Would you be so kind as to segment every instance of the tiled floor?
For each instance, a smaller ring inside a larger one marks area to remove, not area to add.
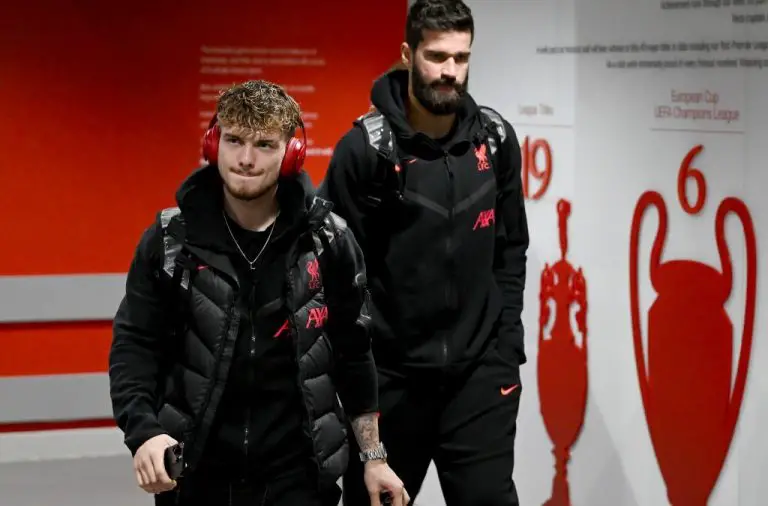
[[[63,460],[9,463],[0,463],[0,506],[149,506],[153,504],[152,497],[139,489],[133,480],[130,456],[110,456]],[[418,501],[418,506],[440,506],[444,504],[438,488],[436,478],[432,469]]]

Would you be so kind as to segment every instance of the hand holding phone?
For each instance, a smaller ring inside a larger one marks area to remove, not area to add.
[[[175,478],[169,476],[170,464],[177,465],[174,450],[170,451],[171,455],[167,457],[168,449],[176,446],[178,442],[167,434],[160,434],[147,440],[139,447],[134,456],[134,471],[139,486],[148,493],[157,494],[172,490],[176,485]],[[165,460],[170,456],[169,462]]]

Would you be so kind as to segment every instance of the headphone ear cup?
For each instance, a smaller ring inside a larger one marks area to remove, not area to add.
[[[215,124],[204,133],[202,150],[204,159],[209,163],[214,165],[217,164],[218,158],[218,153],[220,137],[220,128],[218,124]]]
[[[286,146],[285,156],[284,156],[280,171],[281,176],[286,177],[292,177],[297,175],[301,170],[303,168],[306,156],[306,147],[303,141],[293,136],[288,142]]]

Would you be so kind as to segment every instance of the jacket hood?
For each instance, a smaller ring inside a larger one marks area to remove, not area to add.
[[[222,213],[224,208],[223,184],[217,166],[208,164],[197,169],[183,181],[176,193],[176,200],[186,225],[186,240],[193,244],[221,252],[230,252],[231,248]],[[272,239],[276,241],[292,232],[300,233],[311,228],[322,220],[332,207],[329,202],[315,198],[315,189],[307,173],[303,171],[296,177],[279,179],[277,195],[281,210],[280,218],[282,222],[281,231]]]
[[[375,108],[385,116],[390,124],[395,134],[400,141],[412,141],[420,137],[427,137],[415,131],[408,122],[407,113],[409,101],[408,89],[409,81],[409,70],[394,70],[385,74],[375,81],[371,91],[370,99]],[[467,93],[462,101],[456,114],[457,121],[452,131],[452,138],[456,140],[465,140],[472,137],[480,124],[478,120],[479,109],[473,98]]]

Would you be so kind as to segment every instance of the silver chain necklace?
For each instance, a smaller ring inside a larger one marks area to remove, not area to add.
[[[273,222],[270,226],[270,231],[260,251],[253,260],[249,260],[234,235],[230,227],[225,211],[222,211],[222,215],[224,219],[227,229],[232,239],[241,255],[249,265],[251,271],[255,270],[254,266],[257,261],[265,250],[272,236],[272,234],[276,226],[277,218],[279,217],[280,211],[278,211]]]

